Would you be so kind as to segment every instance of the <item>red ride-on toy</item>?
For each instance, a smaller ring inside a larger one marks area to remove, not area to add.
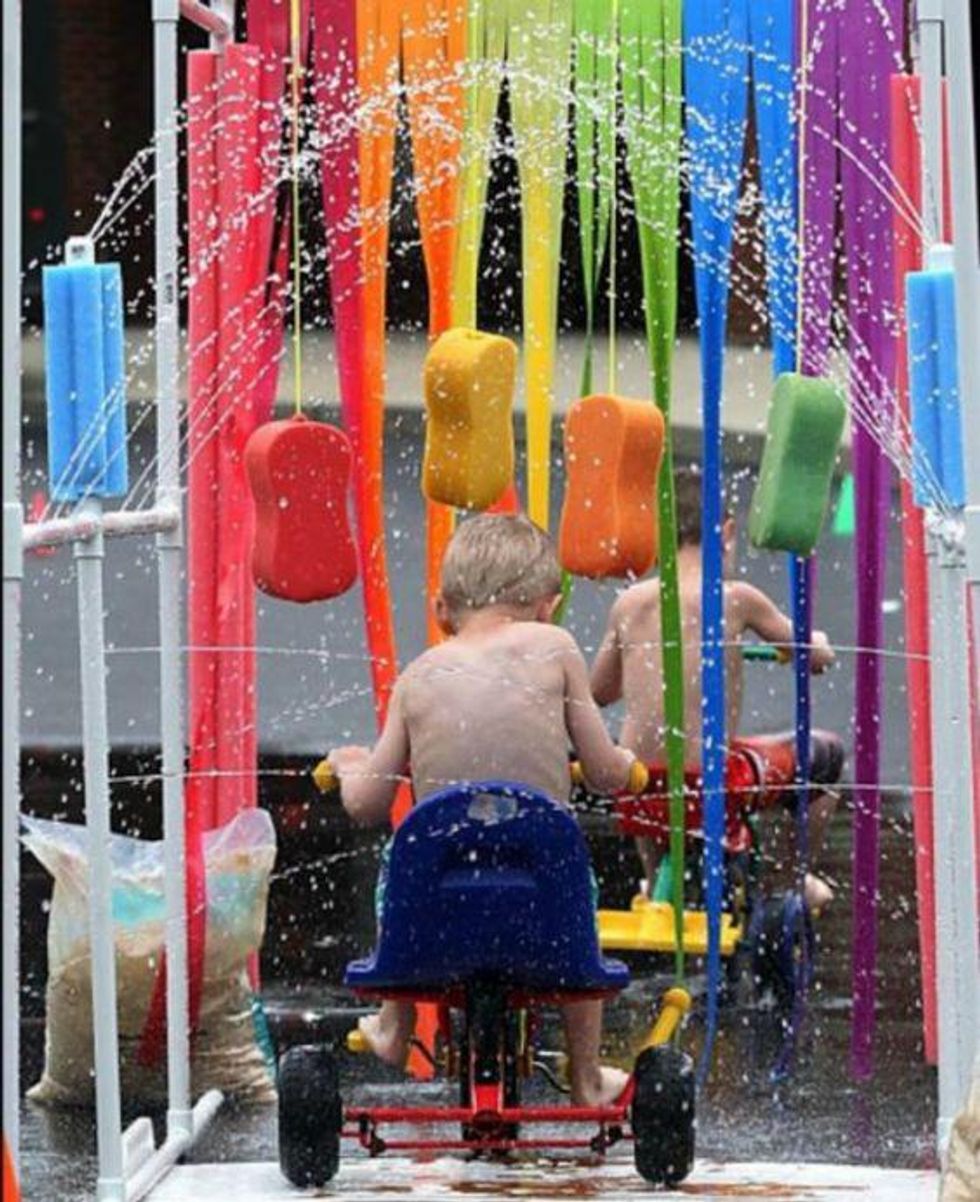
[[[342,1139],[356,1140],[372,1157],[390,1150],[459,1150],[504,1152],[524,1148],[582,1148],[600,1154],[620,1140],[632,1140],[637,1171],[650,1183],[675,1185],[690,1173],[694,1154],[694,1077],[691,1059],[670,1042],[690,999],[682,989],[671,990],[622,1096],[611,1106],[523,1105],[521,1088],[534,1066],[535,1011],[542,1005],[617,994],[630,980],[624,964],[601,956],[590,889],[590,860],[581,832],[568,809],[534,790],[511,782],[485,782],[450,788],[417,805],[398,829],[392,844],[378,946],[370,957],[348,964],[345,982],[360,997],[374,1000],[393,998],[438,1004],[443,1051],[438,1060],[458,1085],[458,1105],[344,1106],[336,1059],[328,1046],[296,1046],[281,1057],[278,1080],[280,1165],[286,1178],[298,1188],[321,1187],[338,1172]],[[419,1124],[455,1127],[441,1137],[390,1130]]]

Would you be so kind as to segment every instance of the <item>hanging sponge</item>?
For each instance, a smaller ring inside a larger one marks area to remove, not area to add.
[[[655,564],[658,552],[656,484],[664,446],[665,427],[662,413],[652,402],[595,394],[576,401],[567,413],[564,430],[566,485],[559,530],[559,557],[562,567],[570,573],[594,578],[641,576]]]
[[[356,551],[349,527],[347,499],[351,465],[351,449],[346,435],[336,427],[298,417],[265,423],[251,435],[245,449],[245,467],[255,504],[256,522],[252,561],[253,577],[258,588],[273,597],[300,603],[325,600],[344,593],[357,577]]]
[[[828,508],[830,489],[846,416],[845,403],[837,388],[828,380],[784,372],[777,379],[769,414],[768,428],[759,477],[753,497],[748,526],[750,540],[757,547],[791,552],[803,557],[811,554],[817,544]]]
[[[958,380],[955,287],[951,248],[942,244],[930,248],[928,270],[906,275],[906,302],[908,341],[909,387],[913,442],[918,451],[913,472],[913,489],[916,503],[921,506],[935,505],[937,485],[952,506],[963,506],[966,502]]]
[[[49,480],[52,500],[74,501],[86,496],[108,497],[124,495],[128,488],[122,282],[119,264],[76,261],[44,268],[43,279]],[[83,246],[75,251],[89,257],[93,253],[88,239],[77,239]]]
[[[459,508],[484,510],[499,500],[512,482],[514,473],[514,449],[511,413],[517,361],[516,347],[508,338],[457,327],[442,334],[429,350],[424,367],[424,387],[427,422],[421,491],[430,500]]]

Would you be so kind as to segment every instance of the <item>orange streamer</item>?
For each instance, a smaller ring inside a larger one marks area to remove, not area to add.
[[[416,204],[428,284],[430,337],[435,338],[452,325],[452,279],[456,246],[460,151],[462,136],[463,102],[461,73],[465,50],[465,0],[405,0],[402,36],[402,52],[417,193]],[[455,524],[452,508],[426,501],[426,542],[427,630],[430,645],[443,637],[435,620],[433,605],[439,586],[441,562]]]

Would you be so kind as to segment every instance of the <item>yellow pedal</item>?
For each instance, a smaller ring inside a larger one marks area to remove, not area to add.
[[[348,1032],[346,1038],[346,1046],[348,1051],[354,1054],[365,1054],[371,1051],[370,1046],[363,1032],[357,1026]]]

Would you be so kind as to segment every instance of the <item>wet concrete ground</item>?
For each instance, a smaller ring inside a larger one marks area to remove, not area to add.
[[[816,985],[797,1072],[777,1094],[767,1082],[775,1035],[772,1018],[749,1007],[727,1011],[711,1080],[699,1104],[699,1154],[720,1159],[836,1162],[926,1168],[934,1164],[935,1074],[922,1064],[911,827],[908,808],[904,684],[901,659],[897,653],[886,660],[882,780],[885,790],[882,855],[878,1034],[874,1080],[858,1086],[846,1071],[849,1034],[850,822],[847,800],[833,823],[825,868],[840,886],[837,902],[821,921]],[[285,755],[297,764],[341,741],[370,738],[371,707],[357,589],[329,605],[301,608],[262,599],[259,618],[260,742],[264,753],[263,802],[273,809],[280,835],[280,857],[272,891],[263,978],[272,1023],[286,1042],[305,1037],[299,1015],[314,1014],[318,1033],[339,1038],[348,1025],[350,1001],[337,990],[344,961],[370,939],[375,842],[351,842],[349,829],[320,817],[317,829],[290,836],[290,823],[308,799],[309,787],[278,775]],[[47,559],[28,559],[24,615],[23,735],[36,760],[28,809],[50,815],[78,808],[74,788],[45,770],[60,750],[76,747],[80,730],[75,603],[69,551]],[[110,544],[107,578],[110,722],[116,746],[153,746],[157,723],[155,570],[151,543]],[[394,418],[388,443],[389,557],[401,655],[413,655],[424,643],[421,504],[418,492],[418,417]],[[49,1112],[27,1105],[24,1112],[23,1170],[26,1199],[74,1201],[92,1197],[94,1124],[91,1112]],[[193,1155],[196,1161],[274,1160],[275,1118],[273,1111],[226,1109]],[[852,543],[827,534],[822,548],[817,621],[840,647],[854,643]],[[44,882],[35,868],[25,883],[25,921],[35,933],[26,950],[25,1085],[35,1080],[40,1053]],[[785,670],[762,664],[747,668],[745,730],[791,725],[791,679]],[[600,817],[587,822],[606,905],[627,904],[638,871],[631,852]],[[646,1020],[664,979],[650,961],[637,964],[634,984],[609,1010],[610,1055],[621,1054]],[[815,722],[841,731],[849,743],[853,654],[842,649],[839,669],[814,687]],[[577,585],[568,622],[588,653],[598,642],[613,588]],[[885,627],[889,651],[901,653],[900,553],[892,541]],[[746,575],[778,597],[786,595],[783,558],[744,553]],[[378,1085],[393,1099],[406,1089],[395,1076],[359,1062],[344,1067],[351,1095]],[[28,429],[27,489],[36,478],[44,447],[36,430]],[[736,496],[743,515],[752,488],[742,479]],[[326,896],[343,899],[343,928]],[[345,844],[357,849],[341,866],[334,855]],[[146,459],[147,443],[137,438],[134,460]],[[699,1039],[696,1021],[689,1036],[695,1050]],[[333,892],[312,888],[328,878]]]

